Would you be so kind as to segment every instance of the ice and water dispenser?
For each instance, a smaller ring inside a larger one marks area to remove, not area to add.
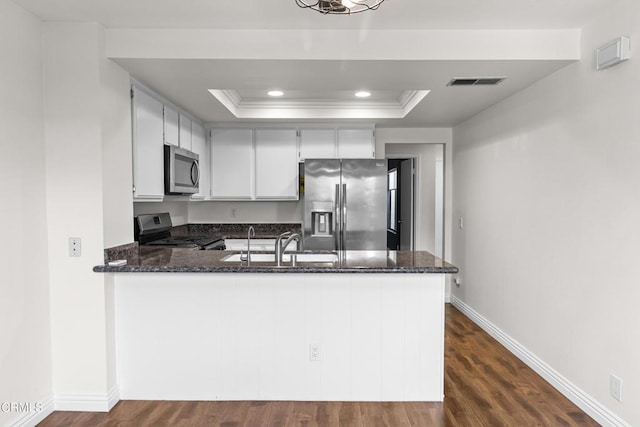
[[[315,237],[328,236],[333,236],[333,202],[313,202],[311,210],[311,235]]]

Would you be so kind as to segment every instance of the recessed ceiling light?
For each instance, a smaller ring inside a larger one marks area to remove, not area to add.
[[[359,91],[355,93],[355,96],[359,98],[366,98],[370,96],[371,94],[370,92],[366,91]]]
[[[280,90],[271,90],[267,92],[268,95],[272,97],[279,97],[284,95],[284,92]]]

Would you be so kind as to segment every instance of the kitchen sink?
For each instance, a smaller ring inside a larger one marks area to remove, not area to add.
[[[339,259],[336,253],[300,253],[298,254],[294,254],[296,257],[296,263],[300,264],[303,263],[334,263]],[[275,253],[251,253],[251,263],[259,262],[275,263]],[[223,262],[242,262],[246,261],[246,253],[234,253],[222,259]],[[291,263],[292,254],[284,253],[282,261],[284,263]]]

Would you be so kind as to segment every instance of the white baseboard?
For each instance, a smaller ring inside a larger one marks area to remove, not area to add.
[[[110,411],[120,400],[120,394],[119,385],[116,384],[110,391],[107,397],[107,407],[108,407],[107,411]]]
[[[577,406],[603,426],[618,427],[632,427],[606,407],[590,396],[514,339],[493,324],[454,295],[450,295],[450,302],[458,309],[486,332],[537,373]]]
[[[81,394],[54,394],[54,409],[58,411],[75,411],[98,412],[108,412],[120,399],[119,385],[115,385],[106,395],[102,394],[95,395]]]
[[[48,397],[39,401],[42,405],[41,410],[37,411],[23,413],[15,420],[8,426],[12,427],[33,427],[44,420],[48,416],[54,411],[53,398],[52,396],[48,396]]]

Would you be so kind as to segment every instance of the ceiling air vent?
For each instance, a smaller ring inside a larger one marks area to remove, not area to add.
[[[506,77],[485,77],[481,78],[454,78],[447,83],[447,86],[473,86],[496,85],[506,79]]]

